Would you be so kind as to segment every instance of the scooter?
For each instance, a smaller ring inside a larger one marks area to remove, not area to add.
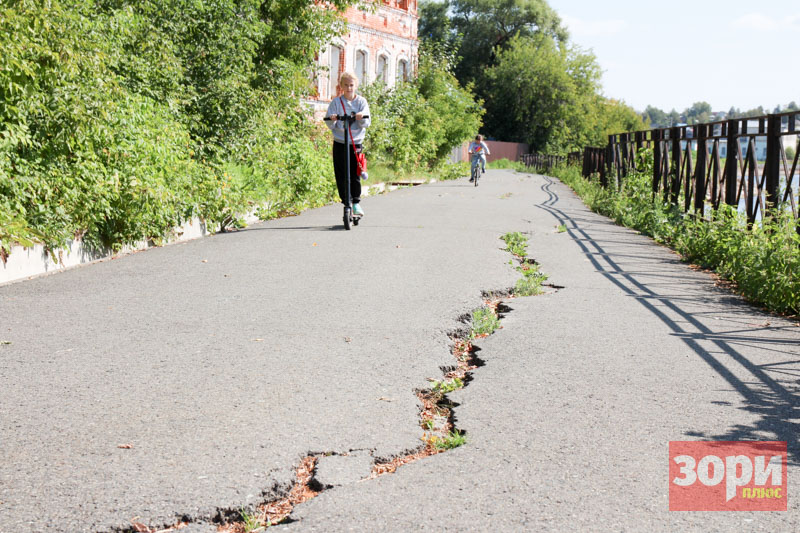
[[[358,226],[362,215],[354,215],[352,207],[350,174],[351,160],[349,151],[346,158],[347,178],[347,192],[344,209],[343,220],[344,226],[346,230],[350,230],[351,226]],[[356,121],[355,112],[351,112],[351,115],[337,115],[336,119],[346,122],[348,126],[344,129],[345,147],[354,146],[348,136],[349,130],[349,125]],[[330,117],[325,117],[324,121],[330,121]],[[369,115],[365,115],[361,118],[369,118]]]

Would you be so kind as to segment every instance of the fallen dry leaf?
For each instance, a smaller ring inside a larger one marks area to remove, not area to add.
[[[118,448],[123,449],[132,449],[133,447],[133,445],[129,443],[127,444],[121,444],[117,445]]]

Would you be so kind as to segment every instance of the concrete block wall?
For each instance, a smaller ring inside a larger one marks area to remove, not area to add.
[[[520,143],[496,141],[483,141],[487,144],[490,153],[487,157],[487,162],[490,162],[502,159],[507,159],[511,161],[518,161],[522,155],[528,153],[529,147],[527,143]],[[469,142],[466,142],[452,150],[450,158],[451,162],[455,163],[463,161],[469,161],[469,157],[468,150]]]

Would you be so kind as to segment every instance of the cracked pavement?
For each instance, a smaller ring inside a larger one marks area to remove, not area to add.
[[[363,200],[367,216],[353,232],[340,231],[341,207],[330,206],[230,233],[140,253],[0,288],[0,360],[0,533],[109,531],[130,527],[132,519],[155,527],[189,517],[194,531],[214,531],[209,522],[221,511],[256,505],[290,488],[298,461],[309,453],[354,453],[359,464],[332,459],[325,468],[332,488],[295,509],[292,522],[276,530],[608,530],[701,531],[798,530],[797,499],[790,496],[797,483],[797,382],[800,329],[794,323],[762,313],[714,286],[707,274],[690,270],[671,252],[586,210],[565,186],[546,177],[489,170],[477,189],[463,180],[425,185]],[[467,431],[468,445],[400,468],[397,473],[366,482],[354,482],[367,454],[377,460],[399,455],[420,445],[419,404],[413,392],[453,364],[448,333],[465,328],[458,318],[481,305],[481,292],[512,287],[518,276],[499,237],[513,230],[529,234],[528,253],[563,291],[512,301],[502,329],[477,344],[486,365],[476,370],[468,387],[455,393],[457,427]],[[668,513],[667,442],[696,439],[776,439],[789,441],[789,511],[785,513]]]

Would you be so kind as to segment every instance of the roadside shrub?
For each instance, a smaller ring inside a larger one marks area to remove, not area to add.
[[[372,119],[366,142],[366,149],[371,156],[398,171],[410,172],[418,168],[433,169],[443,164],[452,149],[476,134],[480,126],[483,110],[473,96],[471,87],[462,88],[451,71],[452,58],[435,43],[424,43],[421,51],[418,77],[407,83],[401,83],[391,89],[378,82],[363,88],[362,92],[369,102]]]
[[[292,213],[330,201],[335,194],[327,138],[302,109],[298,98],[309,90],[308,68],[313,55],[304,53],[342,28],[337,10],[285,0],[265,4],[257,0],[217,0],[213,2],[138,0],[71,0],[67,2],[11,1],[0,6],[0,165],[0,256],[5,257],[12,245],[41,242],[53,249],[77,237],[93,247],[118,249],[146,238],[158,242],[188,217],[199,216],[212,228],[235,224],[244,213],[263,203],[262,216]],[[350,0],[333,0],[331,7],[345,8]],[[283,26],[296,24],[299,31],[288,34]]]

